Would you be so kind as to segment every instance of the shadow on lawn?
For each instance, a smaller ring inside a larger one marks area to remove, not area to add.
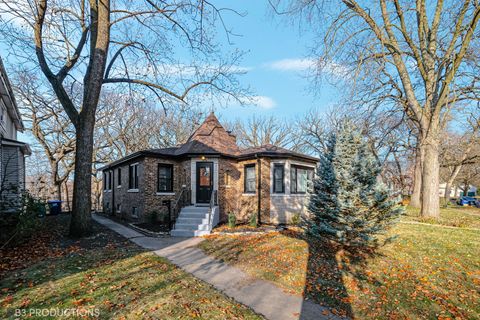
[[[373,257],[377,254],[372,250],[362,252],[358,250],[346,249],[334,243],[324,240],[313,239],[299,232],[289,230],[285,230],[281,234],[291,237],[304,240],[308,245],[308,257],[305,285],[303,292],[304,297],[328,308],[331,311],[323,313],[324,318],[355,318],[355,313],[352,304],[353,300],[352,295],[352,290],[358,289],[362,290],[361,284],[361,280],[369,278],[365,272],[368,259]],[[303,303],[300,319],[312,319],[312,315],[310,309]]]

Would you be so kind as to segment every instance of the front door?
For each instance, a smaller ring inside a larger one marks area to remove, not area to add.
[[[196,203],[209,203],[211,195],[213,188],[213,162],[196,162],[196,176],[197,180],[196,187]]]

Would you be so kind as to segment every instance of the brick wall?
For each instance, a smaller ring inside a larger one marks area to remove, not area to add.
[[[149,157],[141,159],[129,162],[121,165],[122,185],[118,187],[118,167],[113,169],[113,183],[111,191],[103,191],[103,212],[130,220],[145,220],[147,214],[156,210],[160,214],[168,212],[168,208],[162,201],[170,201],[173,207],[176,196],[183,185],[189,185],[189,161],[180,162],[164,159]],[[165,163],[173,165],[173,193],[157,193],[157,177],[158,163]],[[139,178],[138,193],[129,189],[129,166],[135,163],[139,163],[138,172]],[[133,207],[137,208],[138,218],[132,217]],[[120,205],[120,209],[118,213],[118,209],[118,205]]]
[[[138,220],[141,218],[144,211],[144,190],[145,186],[144,181],[145,181],[144,172],[144,159],[137,159],[124,164],[111,170],[113,173],[112,189],[107,191],[103,190],[103,211],[106,213],[130,220]],[[138,193],[129,189],[129,166],[138,162]],[[118,185],[118,169],[121,168],[121,186]],[[132,216],[134,206],[137,210],[138,218]]]
[[[129,219],[133,219],[131,215],[133,206],[138,208],[139,220],[144,219],[146,214],[153,211],[164,213],[168,212],[168,208],[162,202],[170,199],[172,207],[183,184],[188,188],[195,188],[191,183],[191,159],[177,161],[166,159],[148,157],[137,161],[139,165],[139,192],[128,192],[128,166],[135,161],[121,166],[122,170],[122,186],[117,189],[117,168],[114,169],[114,183],[112,191],[104,192],[103,201],[104,211]],[[291,163],[311,166],[312,164],[283,160],[272,160],[268,158],[260,158],[261,168],[261,223],[288,223],[296,213],[306,214],[307,196],[290,194],[290,167]],[[250,164],[255,164],[258,187],[259,166],[256,159],[240,161],[224,158],[219,158],[218,163],[218,198],[220,209],[220,221],[227,221],[227,216],[230,212],[235,214],[238,222],[247,222],[252,214],[258,214],[258,190],[253,194],[244,193],[244,166]],[[173,165],[173,193],[157,194],[157,173],[158,163],[167,163]],[[272,165],[277,162],[285,163],[285,194],[272,194],[271,183]],[[115,212],[117,204],[121,205],[120,213]],[[115,200],[111,201],[114,193]],[[107,202],[110,206],[107,211]]]
[[[161,214],[168,214],[168,206],[164,204],[164,201],[170,201],[170,206],[173,207],[175,203],[176,198],[180,191],[183,185],[189,184],[188,174],[189,170],[187,170],[184,162],[172,161],[173,160],[154,158],[145,158],[145,185],[144,194],[145,208],[144,215],[154,211],[155,211]],[[157,178],[158,164],[173,164],[173,192],[161,193],[157,193]]]
[[[238,222],[247,222],[252,214],[257,214],[258,210],[258,191],[254,194],[250,194],[244,193],[244,166],[250,164],[255,164],[257,180],[258,185],[258,176],[259,171],[258,164],[256,159],[237,162],[237,161],[225,159],[220,159],[219,164],[219,202],[221,217],[221,221],[226,221],[228,213],[235,213]],[[270,160],[266,158],[261,158],[261,181],[262,185],[261,190],[261,221],[264,223],[270,223],[270,203],[269,199],[270,195],[270,175],[269,170],[270,164]]]

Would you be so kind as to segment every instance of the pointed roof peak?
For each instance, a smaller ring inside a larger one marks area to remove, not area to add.
[[[209,115],[206,118],[204,122],[205,123],[211,121],[215,121],[219,123],[220,126],[221,124],[220,125],[219,121],[214,112],[215,111],[211,111]]]
[[[195,130],[195,131],[189,138],[187,142],[197,141],[222,153],[229,154],[235,154],[239,149],[237,145],[235,136],[228,132],[221,124],[216,116],[213,111],[205,118],[204,122]]]

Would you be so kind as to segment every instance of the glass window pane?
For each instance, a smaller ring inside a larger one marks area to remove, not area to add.
[[[291,167],[291,187],[291,193],[296,193],[297,191],[297,177],[296,172],[297,174],[297,169],[295,167]]]
[[[245,191],[248,192],[255,192],[255,185],[256,181],[255,172],[255,166],[245,167]]]
[[[283,165],[275,165],[274,168],[274,184],[273,188],[275,193],[283,193],[284,191],[283,181],[284,175],[284,169]]]
[[[297,169],[297,192],[301,193],[305,193],[307,190],[307,170],[303,169]]]

